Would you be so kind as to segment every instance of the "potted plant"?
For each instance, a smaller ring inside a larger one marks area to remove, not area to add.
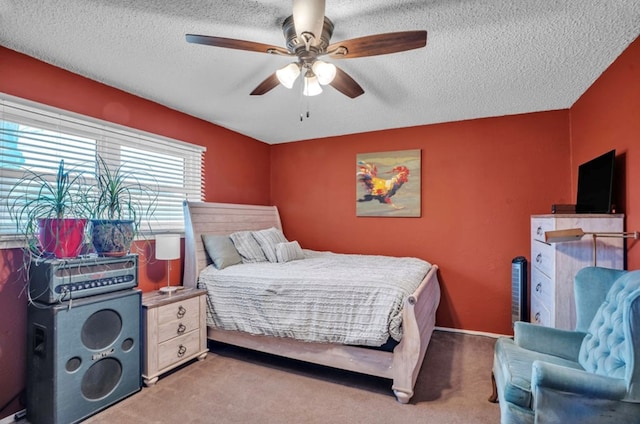
[[[143,219],[149,220],[156,207],[157,189],[145,181],[152,180],[147,176],[127,170],[125,163],[111,168],[107,161],[99,155],[96,162],[96,184],[94,196],[93,217],[91,221],[91,232],[93,245],[97,253],[102,256],[122,256],[129,253],[131,244],[138,233]]]
[[[15,222],[17,231],[26,239],[26,251],[30,259],[36,257],[74,258],[79,255],[83,247],[85,226],[90,215],[89,188],[84,179],[82,172],[71,174],[65,170],[64,160],[61,160],[55,175],[28,169],[10,190],[7,201],[10,217]]]

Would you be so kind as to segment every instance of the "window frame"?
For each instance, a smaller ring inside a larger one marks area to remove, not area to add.
[[[84,166],[95,169],[96,155],[106,158],[109,163],[121,164],[119,157],[122,150],[138,149],[148,154],[139,167],[149,167],[147,161],[160,161],[167,168],[155,169],[159,197],[158,201],[161,206],[156,208],[156,213],[163,221],[155,219],[144,221],[139,231],[143,238],[150,234],[169,233],[184,233],[184,220],[182,205],[183,200],[196,201],[204,201],[204,183],[203,172],[205,147],[121,125],[8,95],[0,92],[0,121],[7,121],[41,130],[55,131],[66,136],[83,137],[95,142],[95,150],[91,151],[91,143],[87,143],[88,148],[83,153],[82,159]],[[0,132],[0,192],[3,198],[0,205],[0,248],[20,247],[22,241],[19,232],[14,228],[12,232],[6,222],[9,214],[5,198],[10,189],[29,167],[26,163],[19,169],[9,166],[9,158],[5,163],[5,154],[22,152],[17,144],[15,148],[3,146]],[[47,148],[64,150],[65,146],[60,141],[62,137],[57,140],[43,142]],[[53,173],[54,160],[52,158],[47,172]],[[94,175],[86,175],[87,184],[92,184]],[[173,165],[170,158],[176,158],[181,162]],[[126,164],[137,166],[133,159]],[[182,185],[176,184],[182,177]]]

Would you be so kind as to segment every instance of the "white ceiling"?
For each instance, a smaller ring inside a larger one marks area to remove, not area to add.
[[[594,81],[640,33],[640,0],[366,0],[326,0],[326,15],[336,24],[332,42],[385,32],[424,29],[429,32],[426,48],[388,55],[339,61],[338,65],[364,87],[365,94],[352,100],[328,86],[320,96],[303,98],[298,82],[292,90],[279,86],[261,97],[248,94],[272,72],[290,62],[290,58],[186,43],[185,33],[211,35],[259,42],[285,47],[280,25],[291,12],[291,0],[248,1],[244,0],[0,0],[0,45],[271,144],[361,132],[529,112],[569,108]],[[310,116],[301,121],[299,117],[309,109]]]

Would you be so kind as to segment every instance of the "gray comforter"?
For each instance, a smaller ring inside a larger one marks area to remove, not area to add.
[[[293,338],[306,341],[372,346],[381,346],[391,337],[399,342],[402,336],[402,305],[407,296],[413,293],[431,267],[428,262],[415,258],[400,258],[384,256],[339,254],[305,250],[305,259],[282,263],[265,262],[235,265],[219,270],[211,265],[200,274],[199,286],[207,289],[209,305],[208,324],[221,329],[241,331],[254,334]]]

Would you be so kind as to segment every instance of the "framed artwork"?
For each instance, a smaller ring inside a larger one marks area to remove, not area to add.
[[[356,216],[397,217],[421,217],[421,149],[410,150],[356,154]]]

